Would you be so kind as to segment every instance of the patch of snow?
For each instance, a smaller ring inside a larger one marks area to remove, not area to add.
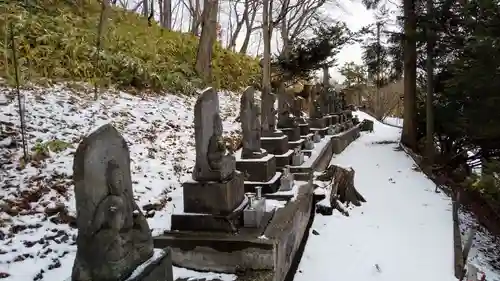
[[[286,205],[287,201],[270,199],[267,199],[265,200],[266,204],[266,212],[270,212],[276,209],[282,208]]]
[[[481,271],[485,273],[487,281],[500,281],[500,249],[498,245],[500,241],[496,238],[486,229],[480,226],[473,214],[464,209],[460,209],[458,214],[460,222],[460,229],[462,236],[462,241],[465,242],[466,236],[473,225],[479,226],[474,238],[471,250],[469,251],[468,262],[476,266]]]
[[[132,280],[138,277],[143,271],[146,267],[160,258],[164,257],[166,255],[165,254],[164,250],[160,249],[154,249],[153,254],[149,259],[135,269],[133,273],[125,280],[127,281]]]
[[[237,276],[233,274],[216,273],[208,272],[200,272],[174,266],[173,268],[173,272],[174,280],[179,279],[187,279],[187,281],[196,280],[204,280],[208,281],[212,280],[223,281],[233,281],[237,279]]]
[[[398,117],[390,116],[383,118],[383,123],[387,124],[388,125],[394,126],[402,128],[403,124],[403,119]]]

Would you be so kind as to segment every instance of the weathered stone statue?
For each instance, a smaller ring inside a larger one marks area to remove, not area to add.
[[[278,127],[281,128],[294,128],[298,126],[298,123],[294,115],[288,110],[284,110],[279,112],[278,121]]]
[[[219,103],[217,93],[213,88],[207,88],[202,92],[195,105],[195,115],[194,119],[195,127],[195,138],[196,160],[192,178],[196,181],[222,181],[232,176],[235,170],[235,157],[229,154],[222,136],[223,129],[222,125],[222,121],[219,114]]]
[[[261,133],[260,112],[260,108],[256,105],[255,100],[255,89],[252,87],[247,87],[247,88],[242,95],[241,99],[240,108],[240,114],[242,133],[243,136],[242,139],[243,144],[241,157],[246,159],[253,158],[259,158],[262,156],[261,143]]]
[[[323,113],[322,108],[320,102],[322,101],[319,99],[315,99],[317,100],[314,100],[312,105],[310,109],[310,118],[315,118],[313,119],[321,118],[323,117]]]
[[[191,180],[183,181],[183,213],[172,214],[171,223],[171,231],[219,231],[232,232],[237,231],[241,224],[241,213],[237,208],[242,205],[245,198],[244,193],[244,175],[236,169],[236,158],[229,154],[222,136],[222,121],[219,114],[219,101],[217,92],[212,88],[208,88],[200,92],[194,110],[196,162]],[[246,120],[245,114],[241,114],[241,119]]]
[[[128,148],[124,139],[114,127],[109,124],[101,127],[82,141],[77,149],[73,164],[78,233],[77,244],[78,248],[72,272],[72,281],[107,280],[124,280],[140,265],[150,258],[153,254],[153,241],[147,221],[134,201],[133,196],[130,168],[130,157]]]
[[[305,100],[301,97],[296,97],[293,99],[292,114],[297,118],[301,118],[302,116],[302,101]]]
[[[263,135],[268,135],[273,133],[276,129],[276,111],[274,106],[276,99],[276,95],[272,93],[262,94],[261,103],[261,121],[262,131]]]

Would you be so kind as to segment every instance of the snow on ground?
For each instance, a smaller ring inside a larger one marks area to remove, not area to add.
[[[147,216],[154,235],[170,228],[170,215],[175,208],[182,208],[180,183],[189,176],[194,163],[193,110],[195,97],[180,97],[167,94],[160,97],[139,97],[116,91],[102,94],[98,101],[91,100],[92,94],[79,87],[79,94],[75,93],[75,88],[58,85],[51,88],[35,88],[23,91],[26,96],[26,116],[28,143],[31,153],[41,156],[42,148],[48,144],[52,151],[49,158],[23,166],[20,160],[22,156],[17,101],[8,89],[0,87],[0,277],[7,281],[60,280],[70,275],[76,249],[75,242],[77,230],[69,225],[74,225],[75,209],[73,188],[71,179],[73,155],[81,138],[101,125],[111,122],[123,135],[129,145],[132,161],[131,166],[135,200]],[[239,102],[236,96],[221,92],[219,96],[223,122],[226,135],[239,129],[239,124],[234,121],[239,110]],[[234,280],[234,275],[202,274],[204,278],[213,279]],[[196,274],[182,269],[174,269],[182,277],[188,277]]]
[[[378,280],[391,281],[454,280],[451,200],[442,193],[438,194],[434,193],[434,184],[421,173],[413,169],[414,161],[403,152],[394,150],[398,145],[400,129],[385,125],[375,121],[373,133],[365,133],[342,153],[334,157],[330,163],[353,167],[356,172],[355,185],[368,202],[351,210],[348,218],[335,211],[333,216],[316,215],[311,231],[316,230],[318,235],[310,235],[294,281],[325,280]],[[365,114],[358,112],[360,119],[373,119]]]
[[[403,119],[401,118],[390,116],[383,118],[383,123],[394,126],[403,128],[402,127],[403,125]]]
[[[478,224],[477,220],[474,215],[466,210],[462,209],[459,212],[460,228],[462,235],[462,242],[466,241],[470,228],[474,225],[479,226],[473,241],[473,245],[469,254],[468,262],[474,264],[487,275],[487,281],[500,281],[500,239],[494,236],[486,229]]]

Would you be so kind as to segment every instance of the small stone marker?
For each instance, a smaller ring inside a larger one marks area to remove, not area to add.
[[[304,161],[304,155],[302,151],[301,152],[299,148],[295,148],[294,151],[294,153],[292,157],[292,165],[295,166],[301,166]]]
[[[168,253],[162,253],[151,266],[155,267],[162,263],[162,268],[147,268],[151,270],[141,270],[137,268],[153,257],[153,241],[150,229],[144,216],[134,200],[130,168],[130,155],[126,141],[112,125],[108,124],[101,127],[81,141],[75,154],[73,165],[78,234],[77,243],[77,252],[73,267],[71,281],[103,280],[127,280],[134,272],[134,280],[172,280],[172,273],[171,264],[168,272],[165,258],[170,258]]]
[[[195,139],[196,159],[193,176],[194,181],[222,181],[232,176],[235,170],[235,156],[229,155],[225,144],[222,135],[223,130],[222,123],[219,113],[219,102],[217,92],[212,88],[206,88],[200,95],[195,105],[194,115],[195,131]]]
[[[314,131],[313,140],[314,143],[318,143],[321,142],[321,135],[317,132],[319,131]]]
[[[311,139],[310,137],[306,137],[304,145],[304,148],[307,150],[313,150],[314,148],[314,143]]]
[[[288,191],[292,190],[293,186],[294,179],[294,175],[290,172],[290,167],[288,164],[283,170],[282,176],[281,179],[281,185],[279,191]]]
[[[249,200],[248,206],[244,209],[243,213],[244,219],[244,226],[254,228],[260,226],[264,215],[266,210],[265,198],[262,195],[262,187],[258,186],[255,189],[257,193],[247,193],[246,195]]]
[[[328,128],[327,133],[329,135],[335,135],[336,133],[336,131],[334,125],[330,125]]]

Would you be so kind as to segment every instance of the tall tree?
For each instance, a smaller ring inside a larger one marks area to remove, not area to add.
[[[435,151],[434,146],[434,115],[433,100],[434,88],[433,84],[434,78],[434,39],[434,28],[433,24],[434,16],[434,5],[433,0],[426,0],[426,4],[427,12],[426,17],[427,49],[426,56],[427,54],[426,63],[427,80],[426,107],[426,136],[425,157],[428,163],[431,164],[434,162],[434,155]]]
[[[211,63],[213,51],[213,46],[216,40],[217,33],[216,29],[217,25],[217,18],[218,0],[205,0],[204,5],[202,20],[202,30],[200,38],[197,52],[195,68],[199,76],[203,78],[206,84],[211,84],[211,77],[212,73],[211,68]]]
[[[404,101],[403,126],[401,138],[401,142],[408,147],[415,151],[417,150],[417,109],[416,82],[417,74],[416,70],[417,62],[416,33],[417,24],[416,9],[416,0],[403,0],[404,28]]]

